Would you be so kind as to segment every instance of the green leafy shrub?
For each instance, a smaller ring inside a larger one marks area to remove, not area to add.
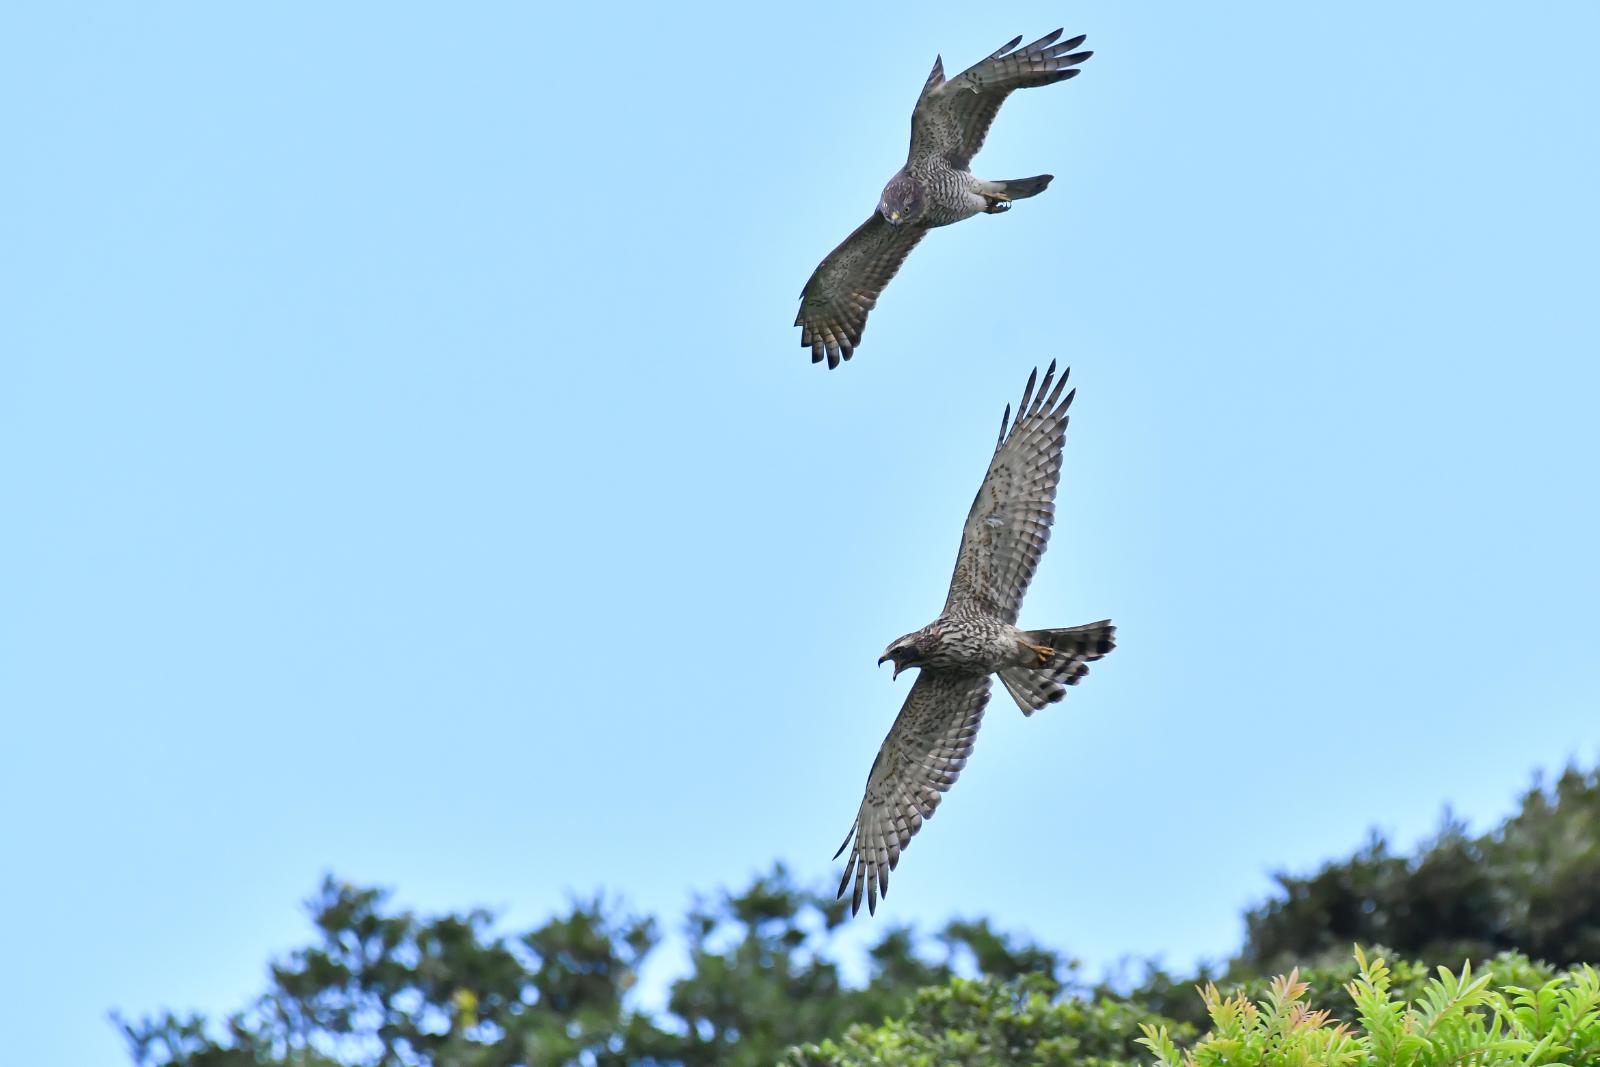
[[[791,1049],[784,1063],[790,1067],[943,1067],[947,1065],[1055,1067],[1118,1067],[1137,1062],[1145,1026],[1155,1026],[1161,1033],[1192,1034],[1191,1027],[1155,1014],[1134,1003],[1108,998],[1059,1000],[1060,984],[1037,975],[1008,981],[955,979],[943,986],[920,990],[907,1014],[878,1026],[854,1026],[841,1038]]]
[[[1358,975],[1345,987],[1354,1008],[1352,1018],[1341,1022],[1329,1009],[1314,1009],[1307,998],[1308,986],[1296,973],[1274,979],[1264,1000],[1252,1001],[1242,992],[1224,998],[1212,984],[1202,991],[1212,1029],[1184,1052],[1161,1024],[1146,1024],[1142,1043],[1154,1053],[1158,1067],[1415,1067],[1585,1065],[1600,1063],[1600,976],[1588,965],[1554,976],[1535,988],[1512,985],[1496,988],[1489,973],[1474,976],[1469,962],[1458,975],[1441,966],[1410,1001],[1396,994],[1393,976],[1381,957],[1370,962],[1357,950]]]
[[[1476,974],[1469,963],[1458,974],[1442,967],[1431,975],[1419,964],[1400,964],[1392,971],[1380,957],[1370,960],[1358,950],[1354,965],[1246,983],[1225,996],[1210,982],[1199,991],[1210,1030],[1197,1037],[1195,1027],[1156,1014],[1134,999],[1122,999],[1103,991],[1092,998],[1058,998],[1059,987],[1049,981],[956,981],[920,993],[907,1014],[878,1026],[855,1026],[838,1039],[792,1049],[784,1062],[790,1067],[1150,1067],[1152,1054],[1156,1067],[1559,1067],[1600,1067],[1600,976],[1588,965],[1557,974],[1518,955],[1504,955]],[[1312,989],[1338,996],[1337,1006],[1314,1007]]]

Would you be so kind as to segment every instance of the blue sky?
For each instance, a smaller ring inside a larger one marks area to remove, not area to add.
[[[1122,644],[1063,704],[1027,720],[997,699],[967,772],[898,869],[881,922],[985,914],[1102,967],[1129,953],[1183,963],[1232,951],[1274,868],[1303,868],[1357,846],[1372,825],[1411,843],[1450,805],[1482,828],[1507,811],[1535,770],[1600,755],[1596,277],[1600,9],[1588,4],[1022,4],[921,17],[838,2],[768,13],[661,5],[13,5],[0,14],[0,198],[0,685],[5,1009],[18,1063],[121,1063],[105,1010],[232,1009],[261,987],[267,960],[306,936],[301,902],[327,870],[430,910],[490,904],[527,926],[599,886],[670,920],[696,892],[737,885],[782,858],[805,880],[828,880],[873,754],[911,683],[873,665],[886,642],[934,616],[1000,415],[1034,365],[1060,359],[1078,384],[1055,535],[1022,616],[1041,627],[1114,617]],[[791,325],[801,284],[903,160],[910,106],[936,52],[957,71],[1013,36],[1064,25],[1097,51],[1079,79],[1012,98],[976,164],[981,175],[1056,174],[1045,196],[930,236],[884,295],[854,362],[832,373],[811,366]]]

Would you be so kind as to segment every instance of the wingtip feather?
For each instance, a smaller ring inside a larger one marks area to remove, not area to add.
[[[858,828],[859,823],[853,823],[850,829],[841,845],[833,855],[832,859],[836,860],[845,850],[850,844],[852,840],[855,836]]]
[[[1035,366],[1030,373],[1021,401],[1018,406],[1017,411],[1018,421],[1022,419],[1027,411],[1035,389],[1037,381],[1038,371]]]
[[[1047,396],[1051,395],[1050,391],[1055,379],[1056,365],[1053,359],[1048,367],[1040,385],[1035,403],[1028,410],[1028,416],[1035,415],[1046,403]]]
[[[1047,407],[1055,408],[1057,401],[1071,374],[1071,367],[1066,367],[1063,372],[1057,384],[1054,392],[1049,399]],[[1068,396],[1063,408],[1070,406],[1072,397],[1075,393],[1075,387]]]

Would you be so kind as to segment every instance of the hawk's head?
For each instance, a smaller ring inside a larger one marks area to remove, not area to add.
[[[880,666],[886,661],[893,661],[895,666],[893,677],[897,677],[902,670],[921,665],[925,654],[922,641],[924,635],[920,631],[900,638],[891,644],[877,662]]]
[[[919,221],[924,209],[923,186],[901,169],[889,182],[883,190],[878,210],[885,220],[897,226]]]

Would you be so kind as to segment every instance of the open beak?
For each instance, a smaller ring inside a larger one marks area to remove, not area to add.
[[[897,662],[895,662],[895,668],[891,679],[897,678],[901,670],[901,665]],[[892,658],[886,654],[877,661],[879,666],[888,661]]]

